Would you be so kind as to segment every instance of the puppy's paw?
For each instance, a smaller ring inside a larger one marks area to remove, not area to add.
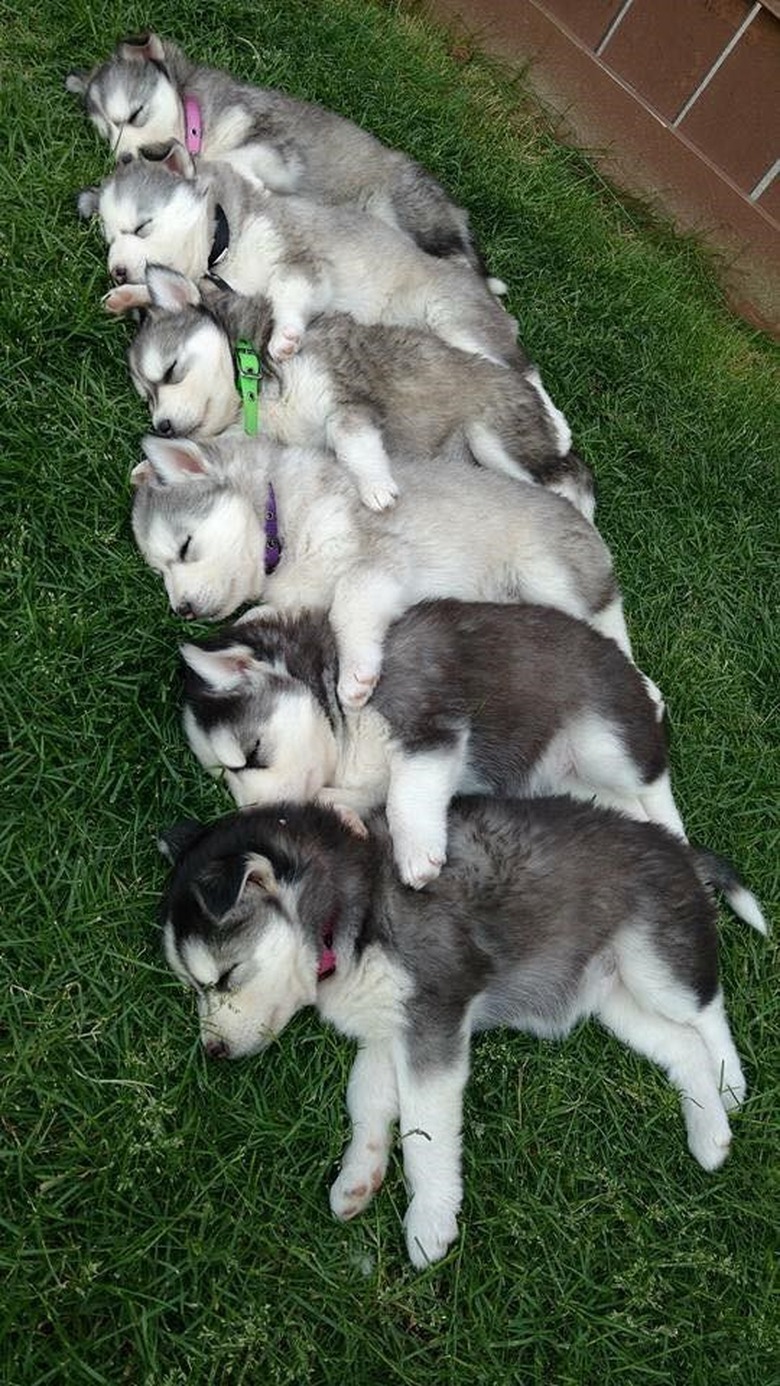
[[[148,288],[144,285],[134,284],[126,284],[122,286],[112,288],[103,295],[101,301],[106,312],[116,315],[120,315],[133,310],[147,307],[150,302],[150,296]]]
[[[366,483],[360,487],[361,500],[368,509],[378,512],[394,507],[399,495],[399,489],[392,479],[386,484],[378,481],[374,483]]]
[[[269,342],[269,355],[276,360],[283,360],[288,359],[297,353],[300,349],[303,334],[296,328],[289,326],[274,329]]]
[[[703,1169],[711,1172],[717,1170],[725,1161],[728,1156],[732,1135],[728,1120],[722,1107],[716,1112],[708,1113],[690,1103],[686,1110],[686,1122],[688,1133],[688,1145],[691,1153]]]
[[[360,838],[366,838],[368,835],[368,830],[363,821],[354,810],[335,801],[330,805],[343,824],[356,836]]]
[[[422,1202],[419,1197],[414,1197],[405,1217],[405,1236],[409,1258],[415,1267],[421,1270],[441,1259],[458,1236],[458,1224],[455,1210],[446,1206]]]
[[[363,667],[343,673],[340,678],[337,688],[339,700],[345,709],[359,709],[367,703],[376,686],[380,673]]]
[[[418,844],[406,846],[402,845],[395,845],[395,857],[399,875],[404,884],[418,890],[438,877],[446,861],[446,852],[443,847],[427,848]]]
[[[340,1173],[330,1189],[329,1199],[331,1210],[335,1217],[342,1221],[350,1220],[362,1212],[369,1204],[383,1182],[385,1170],[381,1161],[365,1164],[347,1159]]]
[[[638,671],[643,682],[647,693],[651,700],[655,705],[655,713],[656,721],[660,723],[663,719],[666,711],[666,706],[664,698],[659,687],[645,674],[640,670]]]

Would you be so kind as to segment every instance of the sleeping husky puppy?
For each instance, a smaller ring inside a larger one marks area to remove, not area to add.
[[[377,515],[363,506],[348,476],[324,454],[226,434],[210,443],[146,437],[145,458],[133,471],[135,490],[132,519],[135,538],[147,563],[164,577],[170,607],[185,618],[221,619],[249,601],[263,601],[274,610],[295,614],[307,608],[330,612],[339,654],[339,696],[345,706],[359,707],[369,698],[381,669],[383,640],[389,623],[417,601],[442,596],[503,602],[537,602],[564,610],[614,638],[629,655],[629,641],[608,549],[594,527],[564,499],[547,490],[452,461],[443,487],[434,469],[397,461],[402,497],[393,509]]]
[[[228,162],[237,171],[279,193],[296,193],[318,202],[353,205],[408,233],[429,255],[460,257],[482,274],[482,264],[470,231],[466,211],[453,203],[432,176],[403,153],[388,148],[352,122],[317,105],[292,98],[280,92],[237,82],[227,73],[195,65],[177,47],[153,34],[120,43],[112,58],[90,71],[72,71],[66,80],[67,89],[83,98],[88,116],[119,161],[138,154],[142,146],[177,141],[207,161]]]
[[[212,437],[231,427],[241,428],[242,400],[235,378],[235,343],[240,340],[252,342],[261,365],[260,379],[251,389],[259,405],[259,430],[281,443],[332,449],[348,469],[360,458],[357,476],[362,501],[372,509],[383,509],[398,498],[389,458],[398,453],[427,459],[458,456],[518,478],[546,485],[571,500],[591,520],[594,512],[593,477],[586,465],[571,451],[571,434],[564,416],[553,405],[534,367],[521,374],[451,348],[430,333],[398,328],[360,325],[343,313],[313,320],[302,353],[271,366],[267,349],[272,330],[272,312],[267,298],[250,298],[217,289],[205,304],[195,283],[161,267],[147,267],[145,285],[124,285],[106,296],[109,311],[149,307],[129,352],[130,373],[138,393],[148,402],[155,431],[164,436]]]
[[[731,1134],[727,1113],[744,1099],[745,1082],[718,986],[716,919],[708,885],[722,889],[735,910],[763,934],[767,928],[756,901],[718,857],[688,847],[661,828],[563,798],[532,800],[457,799],[450,809],[448,865],[423,892],[408,891],[395,877],[389,833],[381,813],[372,814],[362,840],[324,808],[285,805],[244,811],[207,827],[185,824],[160,841],[175,862],[163,905],[165,954],[174,972],[196,992],[202,1044],[215,1059],[254,1055],[278,1037],[296,1012],[309,1005],[360,1046],[346,1093],[353,1132],[329,1197],[335,1216],[348,1220],[366,1207],[386,1176],[393,1122],[398,1119],[409,1196],[404,1228],[409,1256],[418,1268],[440,1259],[457,1236],[462,1197],[460,1146],[471,1032],[506,1025],[541,1037],[562,1038],[581,1020],[593,1016],[629,1047],[660,1065],[681,1095],[689,1149],[704,1170],[717,1170],[728,1154]]]
[[[312,317],[324,312],[347,312],[358,321],[427,327],[453,346],[503,364],[528,365],[516,341],[517,325],[479,277],[463,262],[432,257],[396,229],[354,208],[323,206],[299,197],[273,193],[249,183],[226,165],[203,165],[197,177],[192,157],[179,144],[158,161],[138,160],[120,166],[100,187],[84,190],[77,201],[81,216],[99,214],[108,252],[108,270],[117,283],[142,282],[147,264],[160,264],[196,280],[211,272],[238,293],[267,295],[275,318],[268,349],[274,359],[294,354]]]
[[[184,728],[195,755],[209,772],[223,774],[238,806],[288,801],[331,803],[360,815],[385,803],[400,879],[417,889],[438,875],[446,858],[446,812],[453,793],[479,790],[507,797],[570,792],[623,810],[633,817],[657,820],[682,837],[685,832],[670,789],[665,740],[656,705],[640,674],[612,641],[554,608],[445,601],[417,604],[391,625],[385,640],[381,675],[369,707],[345,716],[337,700],[338,660],[333,632],[324,616],[311,613],[273,620],[250,618],[204,641],[180,647],[185,666]]]

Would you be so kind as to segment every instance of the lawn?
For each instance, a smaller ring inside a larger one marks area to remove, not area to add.
[[[780,1358],[772,1224],[777,1212],[778,1010],[773,948],[726,912],[721,917],[723,987],[751,1089],[725,1170],[708,1176],[688,1156],[677,1099],[660,1074],[592,1026],[558,1046],[503,1033],[478,1041],[467,1103],[462,1237],[442,1265],[418,1275],[405,1260],[401,1231],[404,1195],[398,1158],[372,1210],[348,1227],[331,1220],[325,1191],[347,1131],[343,1101],[351,1046],[304,1015],[266,1056],[232,1066],[207,1063],[198,1049],[193,1003],[161,962],[156,910],[164,871],[155,833],[183,815],[215,816],[229,807],[224,791],[200,773],[180,735],[176,645],[183,631],[130,539],[128,477],[146,421],[123,364],[131,327],[101,313],[105,258],[97,229],[76,221],[75,192],[105,174],[109,156],[62,85],[67,69],[104,58],[118,36],[153,25],[202,60],[337,109],[423,161],[470,211],[491,271],[506,280],[523,339],[599,479],[599,524],[614,552],[638,660],[667,694],[675,789],[692,837],[732,857],[771,915],[777,906],[777,766],[771,541],[777,527],[778,381],[776,348],[727,313],[706,257],[605,185],[584,156],[557,143],[520,81],[458,51],[414,9],[364,0],[264,0],[156,7],[42,0],[4,13],[1,67],[5,153],[0,167],[3,341],[4,721],[8,728],[3,826],[2,1377],[8,1386],[111,1385],[428,1386],[769,1386]]]

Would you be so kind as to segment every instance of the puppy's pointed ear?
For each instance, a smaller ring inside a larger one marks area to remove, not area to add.
[[[69,72],[66,77],[64,85],[66,90],[75,95],[83,98],[86,94],[91,78],[91,72],[85,69],[77,69]]]
[[[190,643],[180,646],[180,653],[183,660],[212,690],[222,692],[231,691],[248,682],[252,675],[261,675],[266,671],[261,663],[255,659],[251,650],[245,646],[235,645],[223,650],[208,650]]]
[[[157,840],[157,847],[160,852],[171,864],[175,863],[186,849],[203,830],[203,826],[196,820],[188,819],[182,820],[160,834]]]
[[[140,148],[139,155],[145,162],[154,164],[161,167],[174,176],[189,180],[196,178],[196,167],[193,157],[182,144],[175,140],[162,143],[145,145]]]
[[[144,285],[136,284],[126,284],[111,289],[102,298],[104,310],[115,315],[120,315],[136,309],[144,309],[150,305],[150,296],[148,288]]]
[[[97,214],[99,208],[100,194],[100,190],[99,186],[93,186],[82,189],[77,196],[77,209],[79,217],[84,220],[89,219]]]
[[[157,34],[153,32],[138,36],[129,36],[120,42],[117,49],[118,56],[128,61],[165,63],[165,53],[163,43]]]
[[[234,908],[249,887],[256,887],[272,897],[278,895],[279,887],[273,867],[269,859],[256,852],[246,857],[236,856],[229,859],[221,858],[199,877],[193,889],[206,913],[217,924]]]
[[[201,302],[200,292],[196,284],[181,274],[163,266],[151,264],[146,267],[146,282],[147,302],[166,311],[175,312],[189,306],[199,306]]]
[[[154,470],[150,462],[144,459],[131,470],[130,477],[131,484],[135,489],[147,485],[153,486],[160,483],[156,481]]]
[[[257,886],[269,895],[276,896],[279,892],[279,885],[272,862],[267,858],[259,854],[255,853],[247,857],[245,861],[246,870],[241,893],[250,884]]]
[[[150,482],[159,486],[170,486],[202,479],[211,473],[206,455],[197,443],[188,439],[166,439],[148,434],[141,443],[146,458],[130,473],[134,485],[142,485]]]

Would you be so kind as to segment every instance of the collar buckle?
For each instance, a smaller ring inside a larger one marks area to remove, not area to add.
[[[270,576],[275,570],[280,562],[283,546],[281,538],[279,534],[275,492],[271,483],[269,482],[264,526],[265,538],[264,569],[266,575]]]
[[[237,386],[241,398],[244,432],[249,436],[256,436],[258,432],[260,383],[262,376],[262,366],[257,352],[250,341],[242,339],[235,343],[235,356],[237,371]]]

